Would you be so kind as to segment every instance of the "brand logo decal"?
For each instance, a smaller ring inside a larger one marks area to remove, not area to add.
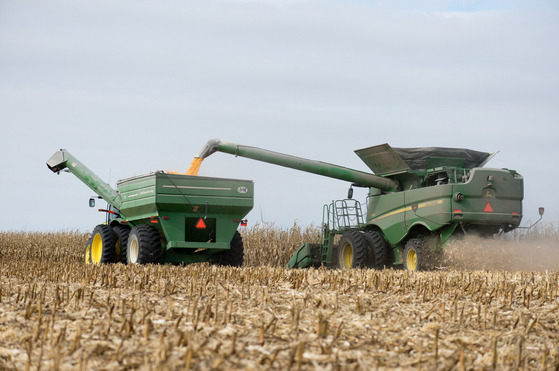
[[[494,199],[495,197],[495,191],[492,189],[485,189],[484,188],[482,197],[485,199]]]

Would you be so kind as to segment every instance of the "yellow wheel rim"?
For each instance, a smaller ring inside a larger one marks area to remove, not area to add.
[[[84,257],[86,265],[91,263],[91,244],[90,244],[86,246]]]
[[[91,250],[90,252],[91,256],[91,260],[93,264],[98,264],[100,263],[103,249],[103,244],[101,236],[97,233],[93,238],[91,245]]]
[[[407,254],[406,257],[406,263],[408,270],[413,271],[415,271],[417,268],[417,255],[415,250],[411,249],[410,249]]]
[[[130,239],[128,249],[129,263],[137,263],[138,259],[139,251],[139,245],[138,240],[135,235]]]
[[[343,268],[350,268],[352,267],[353,257],[353,249],[351,244],[347,244],[343,246],[342,254],[342,258]]]

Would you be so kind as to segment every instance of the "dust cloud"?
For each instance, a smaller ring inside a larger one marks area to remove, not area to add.
[[[507,238],[484,238],[476,236],[468,236],[458,240],[452,241],[445,246],[443,256],[443,267],[448,268],[470,270],[495,270],[518,271],[552,271],[559,270],[559,240],[554,237],[527,238],[522,236],[513,239]]]

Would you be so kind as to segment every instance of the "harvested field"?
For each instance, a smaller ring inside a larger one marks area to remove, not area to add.
[[[475,262],[465,258],[464,248],[441,270],[413,274],[399,270],[284,270],[281,266],[300,242],[316,237],[317,229],[295,226],[289,230],[272,226],[256,227],[245,231],[246,267],[230,268],[199,264],[187,266],[128,266],[117,264],[94,266],[80,263],[87,234],[75,232],[46,233],[0,232],[0,370],[100,370],[311,369],[417,369],[464,370],[497,369],[556,370],[559,364],[559,274],[553,269],[542,269],[511,271],[499,264],[476,270]],[[557,236],[538,236],[535,246],[556,247]],[[480,264],[488,262],[478,241],[475,245]],[[517,257],[509,252],[504,260],[517,262]],[[550,262],[557,252],[545,251]],[[491,249],[490,254],[497,254],[502,245]]]

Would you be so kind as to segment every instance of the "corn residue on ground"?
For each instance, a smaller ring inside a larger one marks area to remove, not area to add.
[[[287,270],[281,267],[302,239],[315,238],[316,230],[295,227],[291,229],[271,231],[263,238],[254,230],[245,231],[246,265],[240,268],[221,267],[205,264],[170,266],[83,265],[81,256],[87,235],[76,232],[44,233],[0,233],[0,370],[88,370],[92,369],[133,370],[323,369],[327,370],[418,369],[463,370],[498,369],[555,370],[559,364],[559,299],[559,274],[555,271],[459,270],[452,267],[430,272],[411,273],[400,270],[336,270],[314,269]],[[285,252],[273,243],[287,239],[292,242]],[[277,250],[263,255],[267,248]]]

